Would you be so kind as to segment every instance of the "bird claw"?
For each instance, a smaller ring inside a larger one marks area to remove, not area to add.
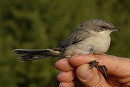
[[[99,70],[102,70],[106,78],[108,75],[108,71],[106,66],[104,65],[99,66],[98,64],[99,62],[98,63],[95,59],[94,61],[89,62],[90,68],[91,70],[94,66],[95,67]]]

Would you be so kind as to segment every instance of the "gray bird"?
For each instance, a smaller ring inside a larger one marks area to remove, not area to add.
[[[111,39],[110,36],[111,32],[115,31],[119,31],[119,29],[117,28],[111,23],[103,19],[91,19],[93,20],[89,20],[78,26],[71,35],[62,42],[56,47],[52,49],[43,49],[39,50],[31,49],[16,49],[12,51],[16,53],[16,54],[20,54],[22,55],[18,58],[22,61],[27,61],[41,59],[51,57],[58,57],[62,58],[71,57],[71,56],[83,54],[83,55],[90,54],[104,54],[109,48]],[[94,66],[98,69],[101,68],[96,65],[99,63],[94,60],[94,61],[90,62],[90,64],[93,68]],[[105,72],[107,70],[105,66],[103,66]]]

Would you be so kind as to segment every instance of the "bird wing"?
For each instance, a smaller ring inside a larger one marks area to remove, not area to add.
[[[75,44],[85,39],[86,37],[87,39],[90,35],[90,34],[87,30],[86,28],[85,30],[82,24],[80,25],[78,25],[80,26],[76,28],[72,34],[58,45],[57,48],[64,48],[73,44]]]

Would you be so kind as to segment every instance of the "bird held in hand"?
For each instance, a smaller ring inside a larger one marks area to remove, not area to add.
[[[41,59],[51,57],[57,57],[64,58],[82,54],[82,55],[91,54],[104,54],[109,48],[111,39],[110,36],[111,32],[115,31],[119,31],[119,29],[117,28],[111,23],[110,22],[103,19],[91,19],[93,20],[89,20],[78,26],[71,35],[62,42],[59,45],[52,49],[43,49],[39,50],[31,49],[16,49],[12,51],[16,53],[16,54],[20,54],[22,55],[18,58],[22,61],[27,61]],[[94,61],[96,65],[98,63]],[[94,63],[89,63],[92,64]],[[99,68],[98,66],[97,68]]]

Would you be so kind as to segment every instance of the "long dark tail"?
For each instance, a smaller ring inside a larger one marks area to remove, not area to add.
[[[16,49],[12,51],[16,53],[16,54],[20,54],[22,55],[18,58],[22,61],[27,61],[41,59],[51,57],[57,57],[61,54],[60,53],[58,50],[57,52],[52,49],[45,49],[41,50],[27,49]]]

